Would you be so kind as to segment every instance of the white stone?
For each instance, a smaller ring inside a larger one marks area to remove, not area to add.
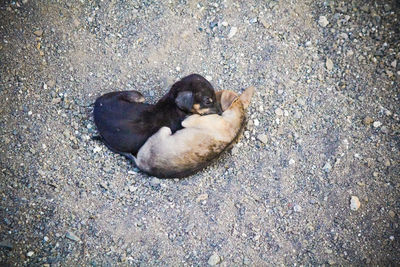
[[[331,59],[327,58],[326,61],[326,67],[328,71],[329,69],[329,71],[333,69],[333,61]]]
[[[329,22],[325,16],[321,16],[320,15],[319,20],[318,22],[321,27],[326,27],[329,23]]]
[[[220,256],[216,253],[215,253],[209,258],[208,263],[210,266],[214,266],[220,263],[221,261],[221,260]]]
[[[358,197],[356,196],[351,196],[350,205],[350,209],[354,211],[358,210],[360,208],[361,204]]]
[[[295,212],[301,212],[301,208],[302,209],[300,205],[295,205],[293,208]]]
[[[230,31],[228,35],[228,39],[231,39],[237,32],[238,28],[236,27],[231,27]]]
[[[373,124],[374,128],[377,128],[381,126],[383,124],[379,121],[375,121]]]
[[[278,108],[275,110],[275,114],[279,116],[282,116],[283,114],[283,113],[282,109]]]
[[[95,146],[93,150],[94,153],[97,153],[101,151],[103,149],[99,146]]]
[[[267,144],[268,142],[268,140],[267,135],[263,134],[261,134],[257,136],[257,139],[261,141],[262,143]]]

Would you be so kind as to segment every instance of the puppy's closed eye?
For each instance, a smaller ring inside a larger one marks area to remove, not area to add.
[[[206,105],[210,105],[213,104],[213,99],[209,97],[204,97],[203,99],[203,103]]]

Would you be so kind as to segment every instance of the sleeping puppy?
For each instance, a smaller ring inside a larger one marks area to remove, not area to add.
[[[136,155],[140,147],[144,144],[147,139],[155,133],[162,127],[167,127],[173,132],[182,128],[181,122],[189,115],[196,114],[202,115],[220,113],[222,112],[219,104],[216,98],[215,92],[211,84],[204,78],[196,73],[183,78],[174,84],[166,95],[155,104],[150,104],[144,103],[144,98],[139,92],[131,91],[114,92],[103,95],[96,100],[93,113],[96,126],[103,141],[112,151],[119,153],[133,160],[132,154]]]
[[[171,128],[163,127],[155,134],[149,138],[139,151],[135,160],[137,167],[148,174],[162,178],[183,177],[190,175],[205,167],[215,158],[228,148],[240,133],[245,121],[245,111],[249,104],[255,89],[254,87],[248,87],[239,98],[233,91],[223,91],[216,93],[218,98],[224,111],[222,115],[213,114],[205,116],[191,115],[182,122],[184,128],[172,134]]]

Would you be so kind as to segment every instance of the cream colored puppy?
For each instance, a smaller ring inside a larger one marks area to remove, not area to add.
[[[184,128],[172,134],[170,128],[163,127],[146,141],[146,142],[140,149],[135,160],[137,167],[148,174],[162,178],[183,177],[190,175],[207,166],[211,161],[222,153],[236,138],[240,133],[245,121],[245,111],[249,105],[250,101],[255,89],[254,87],[248,87],[239,98],[235,92],[223,90],[217,93],[217,100],[220,101],[223,112],[222,116],[215,114],[202,116],[198,115],[191,115],[181,123]]]

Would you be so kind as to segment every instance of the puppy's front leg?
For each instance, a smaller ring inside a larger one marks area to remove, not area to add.
[[[216,114],[206,115],[201,116],[196,114],[194,114],[185,119],[182,123],[182,126],[185,128],[209,129],[217,130],[223,128],[228,127],[227,123],[222,116]]]
[[[171,136],[172,132],[170,128],[165,126],[161,128],[160,129],[155,135],[157,135],[161,137]]]
[[[198,120],[201,116],[197,114],[192,114],[194,115],[191,115],[184,120],[181,122],[183,123],[181,123],[184,128],[194,127],[198,124]]]

